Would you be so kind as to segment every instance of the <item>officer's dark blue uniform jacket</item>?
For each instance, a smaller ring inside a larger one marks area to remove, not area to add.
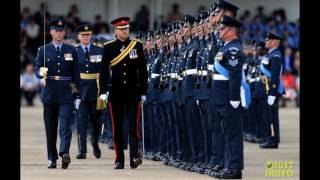
[[[80,79],[79,66],[76,49],[75,47],[65,44],[62,45],[59,55],[52,42],[45,45],[45,58],[44,55],[44,46],[39,47],[36,59],[36,64],[35,69],[37,78],[42,78],[39,73],[40,67],[44,67],[44,58],[45,60],[45,65],[48,69],[47,79],[46,82],[46,86],[42,88],[41,95],[41,99],[43,103],[72,103],[75,97],[72,91],[71,83],[74,83],[78,91],[80,91],[79,81]],[[59,79],[67,79],[65,80],[54,80],[54,78]]]
[[[242,49],[240,40],[232,40],[220,48],[215,57],[215,61],[216,61],[226,69],[229,71],[229,80],[218,80],[217,77],[213,79],[213,90],[215,93],[215,97],[212,102],[217,105],[223,105],[228,104],[232,101],[240,101],[240,89],[242,77],[242,66],[244,61],[244,57]],[[216,64],[214,67],[214,73],[220,75],[217,71]]]
[[[77,47],[78,58],[80,67],[80,73],[85,74],[89,74],[98,73],[100,72],[103,49],[97,46],[95,46],[91,44],[90,46],[89,53],[90,61],[87,60],[86,55],[84,49],[80,46]],[[97,82],[99,82],[95,79],[84,79],[80,77],[80,84],[81,92],[80,96],[82,101],[86,100],[91,101],[96,101],[97,99],[98,93]]]
[[[150,90],[150,94],[148,94],[148,97],[151,99],[149,100],[156,101],[156,103],[159,99],[160,93],[159,89],[160,81],[161,65],[162,67],[164,53],[162,49],[158,49],[154,57],[154,60],[151,66],[151,78],[149,86],[151,88]]]
[[[152,98],[153,86],[151,83],[152,78],[151,77],[152,72],[153,70],[153,66],[156,56],[156,54],[151,52],[149,54],[145,53],[146,55],[147,62],[148,78],[148,83],[147,98],[147,102],[152,102]]]
[[[188,98],[188,97],[192,97],[194,94],[194,90],[196,83],[197,72],[189,74],[188,75],[189,72],[188,71],[192,70],[196,71],[196,60],[200,45],[198,37],[194,37],[193,39],[192,37],[191,43],[186,49],[188,53],[188,57],[185,58],[188,58],[184,60],[186,61],[185,68],[186,74],[184,78],[183,87],[184,87],[183,92],[183,97]]]
[[[204,68],[203,66],[205,62],[204,57],[204,53],[207,48],[206,47],[206,41],[204,38],[200,40],[200,47],[196,61],[196,68],[198,72],[196,84],[195,88],[194,98],[197,99],[203,99],[204,93],[203,95],[204,85],[203,76]]]
[[[180,43],[182,44],[178,45],[178,49],[177,60],[175,70],[174,72],[177,73],[177,77],[172,86],[176,87],[176,91],[177,93],[175,94],[177,98],[176,101],[177,102],[181,102],[182,98],[183,87],[182,89],[183,76],[182,72],[183,72],[185,67],[185,63],[184,56],[186,52],[186,47],[188,46],[184,43]]]
[[[280,79],[282,64],[282,60],[281,52],[277,49],[273,49],[263,58],[261,60],[259,70],[261,76],[268,75],[261,69],[264,68],[269,72],[268,76],[270,79],[269,87],[270,89],[268,93],[266,93],[265,84],[262,83],[261,78],[260,81],[256,82],[255,91],[255,96],[258,97],[263,98],[269,96],[267,95],[278,96],[284,93],[284,91],[281,80]],[[271,79],[270,77],[271,74]]]
[[[173,49],[170,49],[170,51],[168,55],[168,59],[165,68],[165,74],[166,78],[164,84],[164,90],[162,94],[162,101],[167,102],[165,101],[170,101],[172,100],[172,96],[173,94],[171,90],[172,85],[171,84],[171,76],[174,70],[175,60],[175,55],[176,51],[174,47]]]

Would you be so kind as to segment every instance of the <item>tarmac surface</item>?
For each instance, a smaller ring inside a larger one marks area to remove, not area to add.
[[[138,180],[144,179],[148,180],[155,179],[198,179],[215,179],[207,175],[203,175],[192,172],[185,171],[171,167],[162,165],[158,162],[143,159],[143,164],[134,170],[130,169],[128,157],[128,151],[125,151],[126,157],[125,169],[121,170],[114,170],[114,152],[108,149],[107,144],[100,144],[102,155],[100,159],[96,159],[93,155],[93,151],[89,140],[87,146],[88,148],[87,159],[83,160],[76,159],[77,151],[77,140],[75,134],[73,134],[70,152],[71,162],[67,170],[61,169],[61,158],[57,162],[57,169],[47,169],[47,156],[45,132],[43,118],[43,109],[41,104],[37,98],[35,107],[27,107],[22,104],[21,111],[21,150],[21,180],[106,180],[115,179],[119,180],[123,179]],[[260,149],[257,144],[244,142],[244,161],[245,165],[243,173],[243,179],[248,180],[254,180],[275,179],[275,177],[265,176],[266,171],[270,172],[266,165],[267,161],[278,162],[292,162],[289,171],[282,170],[283,173],[288,173],[283,177],[277,177],[276,179],[287,179],[292,180],[299,179],[299,171],[300,167],[299,158],[300,140],[299,128],[300,112],[299,108],[289,107],[284,109],[280,109],[280,130],[281,142],[278,149]],[[281,166],[281,164],[273,163],[273,168],[276,165]],[[56,146],[59,147],[59,138]],[[281,171],[274,171],[273,172],[278,173]]]

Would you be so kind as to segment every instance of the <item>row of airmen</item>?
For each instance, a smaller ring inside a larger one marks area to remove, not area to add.
[[[242,24],[235,19],[238,7],[226,1],[222,0],[212,6],[209,12],[203,12],[195,17],[187,15],[183,21],[179,21],[168,24],[166,29],[160,28],[145,35],[145,51],[149,76],[147,101],[144,106],[145,120],[145,158],[160,161],[164,164],[193,172],[204,173],[217,178],[241,178],[243,167],[243,134],[246,141],[260,143],[260,148],[277,148],[280,141],[279,130],[278,99],[283,92],[280,80],[281,68],[281,54],[277,48],[281,39],[279,35],[269,32],[264,42],[259,42],[254,56],[243,49],[239,35]]]

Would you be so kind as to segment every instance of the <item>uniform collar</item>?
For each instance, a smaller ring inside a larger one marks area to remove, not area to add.
[[[225,46],[231,42],[239,41],[237,40],[239,39],[234,39],[230,41],[226,41],[224,44],[224,46]]]
[[[270,53],[278,48],[272,48],[268,50],[268,53]]]
[[[130,37],[128,37],[125,41],[121,41],[121,40],[117,38],[117,40],[116,40],[118,43],[127,45],[130,41]]]
[[[52,40],[52,43],[56,50],[58,46],[59,47],[61,51],[61,48],[63,44],[64,43],[59,44],[55,44]]]
[[[90,51],[91,43],[90,43],[86,46],[85,46],[82,44],[79,45],[82,47],[82,48],[85,53],[85,49],[87,46],[88,50],[89,51]]]

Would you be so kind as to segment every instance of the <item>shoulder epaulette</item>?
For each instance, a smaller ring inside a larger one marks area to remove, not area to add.
[[[115,41],[117,39],[112,39],[114,40],[111,40],[103,44],[104,45],[106,45]]]
[[[141,40],[137,39],[132,39],[134,40],[143,44],[143,42]]]

